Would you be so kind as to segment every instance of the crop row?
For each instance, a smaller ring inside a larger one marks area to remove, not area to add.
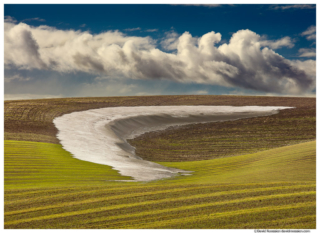
[[[248,213],[244,211],[240,212],[247,215],[253,209],[264,209],[269,211],[275,209],[284,210],[307,209],[297,216],[302,216],[314,214],[315,200],[315,184],[294,184],[278,183],[277,185],[265,184],[266,187],[257,187],[253,185],[202,185],[190,187],[175,187],[171,185],[170,188],[164,186],[151,187],[152,191],[148,191],[149,185],[145,185],[145,190],[138,188],[132,192],[129,187],[109,188],[100,189],[95,192],[79,190],[66,194],[62,187],[59,192],[54,195],[40,193],[31,198],[21,197],[13,201],[5,202],[5,228],[25,227],[31,225],[41,228],[46,228],[49,223],[56,228],[68,228],[81,223],[81,228],[102,226],[110,228],[136,227],[151,228],[180,223],[180,218],[193,218],[204,215],[219,216],[224,213],[233,213],[240,209],[244,210],[248,209]],[[6,194],[7,198],[10,199],[10,194]],[[115,194],[118,188],[120,194]],[[289,213],[288,218],[294,216]],[[122,194],[126,189],[127,193]],[[162,223],[159,225],[160,218]],[[220,189],[225,191],[218,191]]]

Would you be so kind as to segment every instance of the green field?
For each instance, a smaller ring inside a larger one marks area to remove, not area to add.
[[[316,207],[315,164],[315,142],[311,142],[274,149],[258,153],[206,161],[173,163],[163,162],[164,165],[194,171],[192,176],[180,176],[170,179],[144,183],[115,182],[114,180],[130,180],[130,178],[122,177],[109,167],[74,159],[58,145],[43,143],[15,141],[5,141],[5,228],[144,228],[288,228],[315,228]]]
[[[301,229],[316,229],[316,158],[315,125],[315,98],[243,97],[221,96],[164,96],[162,97],[132,97],[90,98],[14,101],[5,101],[4,182],[4,229],[111,229],[136,228],[187,229],[193,228],[226,229]],[[277,115],[234,121],[193,125],[162,132],[148,133],[130,142],[137,147],[137,153],[143,157],[152,153],[149,159],[166,166],[193,171],[191,176],[177,176],[173,178],[149,182],[131,182],[131,177],[124,177],[110,167],[78,160],[72,157],[70,153],[64,150],[55,137],[57,131],[51,121],[56,117],[69,112],[102,107],[127,106],[138,106],[144,103],[151,105],[228,105],[295,106],[295,109],[282,111]]]

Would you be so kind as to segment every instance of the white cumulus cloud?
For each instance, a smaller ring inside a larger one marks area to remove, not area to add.
[[[302,31],[301,36],[305,36],[307,39],[308,40],[315,40],[316,38],[316,26],[314,26],[312,25],[303,32]]]
[[[18,21],[13,17],[9,16],[5,16],[4,18],[4,22],[11,23],[15,23]]]
[[[277,40],[269,40],[261,41],[261,45],[263,46],[267,46],[273,49],[277,49],[282,47],[286,47],[290,48],[294,47],[294,45],[293,40],[289,37],[287,36]]]
[[[306,48],[301,48],[300,50],[299,48],[299,53],[300,53],[299,57],[316,57],[316,52],[315,48],[308,49]]]
[[[4,45],[5,51],[4,62],[6,66],[13,66],[24,69],[45,69],[63,72],[85,72],[100,75],[106,77],[122,77],[136,79],[165,79],[178,82],[189,83],[197,83],[219,85],[230,87],[240,87],[260,91],[297,94],[312,90],[315,86],[315,64],[311,61],[291,62],[272,50],[283,46],[292,47],[294,42],[288,37],[272,41],[267,41],[251,30],[241,30],[233,34],[229,42],[221,45],[221,34],[217,32],[209,32],[200,37],[193,37],[188,31],[180,35],[172,31],[164,38],[158,42],[168,51],[175,50],[174,52],[166,52],[159,49],[156,41],[149,37],[140,37],[128,36],[118,31],[109,31],[98,34],[92,34],[86,31],[62,30],[46,26],[32,27],[23,23],[15,24],[11,22],[5,22],[4,33]],[[310,66],[314,66],[314,73],[309,70]]]

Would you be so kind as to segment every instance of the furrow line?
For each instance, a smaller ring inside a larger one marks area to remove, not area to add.
[[[204,187],[178,188],[172,189],[168,189],[156,191],[147,191],[146,193],[145,189],[138,189],[140,192],[128,194],[113,195],[112,197],[103,198],[99,198],[97,199],[107,200],[111,200],[124,198],[128,197],[129,198],[143,195],[143,196],[147,195],[158,194],[176,192],[182,192],[190,190],[201,189],[209,188],[206,186]],[[69,193],[65,194],[59,194],[47,196],[44,198],[39,199],[39,197],[35,197],[21,200],[9,201],[4,204],[8,206],[12,204],[15,204],[27,202],[34,200],[38,201],[49,200],[56,197],[65,197],[72,196],[75,194],[73,193]],[[81,194],[83,193],[88,194],[97,192],[97,190],[91,190],[87,191],[83,191],[77,194]],[[114,191],[109,189],[108,189],[104,189],[99,191],[109,190],[107,191]],[[134,191],[131,188],[130,191]],[[130,189],[128,188],[127,188],[123,190]],[[116,190],[120,190],[118,189],[113,189]]]
[[[54,192],[61,190],[78,190],[85,189],[100,188],[97,186],[92,186],[88,185],[90,186],[71,187],[55,188],[51,188],[21,189],[13,189],[5,190],[5,196],[24,196],[30,194],[36,194],[38,193],[51,191]],[[271,182],[262,185],[259,183],[237,184],[220,184],[216,185],[212,184],[201,184],[190,186],[191,187],[199,187],[197,186],[205,187],[203,186],[210,187],[217,187],[221,188],[222,187],[231,188],[238,191],[237,187],[241,187],[240,189],[244,188],[248,188],[252,187],[257,188],[254,186],[273,187],[279,187],[286,186],[288,187],[293,186],[298,184],[295,182]],[[118,190],[125,190],[127,189],[131,191],[141,189],[145,190],[147,188],[159,188],[159,186],[155,184],[151,185],[150,184],[145,187],[141,187],[139,186],[135,187],[129,186],[131,187],[120,185],[122,186],[118,185],[114,188],[110,189],[111,191]],[[162,186],[166,188],[166,189],[178,187],[179,189],[179,186],[185,187],[187,185],[181,185],[172,184],[168,185]],[[314,185],[314,182],[304,182],[307,184],[302,184],[299,181],[299,185],[305,185],[307,186],[311,184]],[[50,193],[47,194],[50,195]]]
[[[155,200],[141,202],[137,203],[127,204],[121,204],[103,207],[82,210],[80,211],[75,211],[67,212],[56,214],[30,218],[7,222],[6,224],[14,224],[22,222],[26,222],[44,219],[57,218],[65,217],[69,216],[80,215],[91,213],[117,209],[123,208],[127,208],[131,207],[140,206],[157,203],[163,203],[171,201],[184,200],[188,200],[198,198],[203,198],[217,196],[225,194],[230,194],[230,192],[226,191],[224,192],[215,193],[210,195],[206,194],[195,195],[187,197],[171,198],[166,198],[159,200],[153,201]],[[77,201],[70,203],[63,203],[58,205],[42,207],[33,208],[15,211],[5,213],[5,216],[29,212],[55,208],[76,205],[87,203],[97,202],[107,199],[105,198],[97,198],[92,200]],[[242,190],[241,194],[242,193],[247,192],[255,192],[250,190]],[[314,190],[309,193],[315,192]],[[126,198],[126,195],[123,196]],[[240,193],[239,191],[236,193]]]
[[[169,225],[184,224],[191,222],[194,222],[209,219],[211,220],[224,217],[239,215],[243,214],[256,213],[268,212],[273,211],[289,209],[296,209],[306,207],[312,207],[316,205],[316,202],[306,202],[302,203],[286,205],[261,207],[242,210],[238,210],[218,213],[214,213],[209,215],[205,214],[206,215],[200,215],[188,217],[180,219],[176,219],[164,220],[164,221],[147,224],[139,224],[128,226],[126,227],[129,228],[137,228],[135,229],[141,228],[145,229],[156,228],[164,228]]]
[[[262,221],[249,223],[239,224],[233,224],[227,225],[223,228],[228,229],[252,229],[265,228],[265,226],[268,226],[269,229],[274,228],[278,229],[281,228],[287,228],[286,226],[293,223],[306,222],[304,221],[311,222],[315,222],[316,218],[316,215],[305,215],[307,216],[302,216],[290,218],[285,218],[274,220]]]
[[[187,206],[182,206],[158,210],[146,211],[128,215],[122,215],[106,217],[98,218],[100,219],[91,220],[83,222],[83,224],[93,223],[103,221],[113,221],[112,225],[126,224],[130,224],[131,221],[132,223],[132,219],[115,223],[114,222],[115,220],[121,220],[121,219],[130,217],[131,218],[143,217],[144,220],[157,218],[159,214],[168,213],[172,213],[180,211],[196,209],[197,208],[218,206],[230,204],[242,203],[259,200],[269,200],[279,198],[285,198],[297,196],[302,196],[306,195],[315,194],[315,191],[312,191],[308,192],[304,192],[284,194],[280,194],[264,196],[263,195],[255,197],[251,197],[225,201],[206,203],[198,204]]]

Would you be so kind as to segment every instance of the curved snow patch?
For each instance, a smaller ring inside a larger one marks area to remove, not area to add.
[[[148,161],[143,160],[139,157],[135,155],[134,148],[126,142],[127,139],[133,138],[146,132],[165,129],[170,126],[198,123],[221,121],[234,120],[244,118],[276,114],[278,110],[290,108],[292,107],[273,107],[251,106],[238,107],[226,106],[143,106],[139,107],[116,107],[96,109],[79,112],[75,112],[55,118],[53,122],[59,131],[57,135],[64,149],[70,152],[75,158],[87,161],[111,166],[125,176],[130,176],[137,181],[149,181],[158,179],[167,178],[180,174],[186,175],[191,172],[173,168],[170,168]]]

